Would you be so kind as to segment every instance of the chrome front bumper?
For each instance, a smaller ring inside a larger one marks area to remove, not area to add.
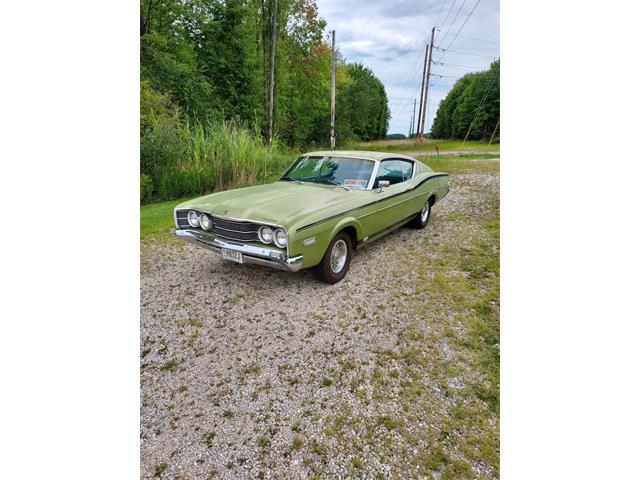
[[[238,251],[242,253],[243,263],[257,264],[288,271],[297,271],[302,268],[303,260],[303,256],[292,257],[288,257],[286,253],[277,250],[221,240],[211,233],[193,229],[178,229],[174,231],[178,237],[188,242],[216,252],[222,254],[221,248]]]

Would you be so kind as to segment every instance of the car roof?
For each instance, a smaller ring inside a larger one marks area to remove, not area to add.
[[[362,158],[377,161],[379,161],[391,158],[399,158],[416,161],[416,159],[409,156],[391,152],[359,151],[361,150],[335,150],[333,151],[320,151],[308,152],[303,155],[308,156],[340,156]]]

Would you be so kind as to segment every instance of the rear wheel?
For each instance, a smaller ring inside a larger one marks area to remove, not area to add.
[[[428,222],[430,216],[430,212],[433,201],[431,197],[422,208],[422,209],[416,216],[411,223],[412,228],[421,229],[425,228]]]
[[[346,274],[349,268],[353,252],[352,240],[350,235],[344,231],[337,234],[332,241],[326,251],[321,262],[316,269],[317,276],[322,281],[329,284],[333,284],[339,282]]]

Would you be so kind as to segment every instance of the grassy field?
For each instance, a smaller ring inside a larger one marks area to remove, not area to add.
[[[174,207],[187,199],[183,199],[173,200],[145,205],[140,207],[140,234],[141,240],[148,240],[154,238],[161,238],[165,239],[170,238],[171,230],[174,226],[173,211]]]
[[[468,151],[472,152],[485,151],[498,152],[501,145],[494,143],[489,145],[487,142],[471,141],[464,142],[460,140],[435,140],[427,139],[423,142],[418,142],[413,139],[404,139],[400,140],[380,140],[369,142],[359,142],[350,146],[351,148],[369,150],[396,152],[414,152],[423,151],[426,153],[436,153],[435,146],[439,147],[440,153],[445,154],[448,152],[461,152]]]

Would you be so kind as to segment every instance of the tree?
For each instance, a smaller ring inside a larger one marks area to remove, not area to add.
[[[141,80],[149,90],[165,97],[179,108],[182,118],[192,124],[207,122],[212,119],[230,120],[264,132],[270,53],[271,16],[275,0],[140,0]],[[278,0],[277,41],[275,72],[274,128],[275,136],[290,146],[326,145],[329,140],[329,132],[331,52],[324,38],[326,23],[318,14],[316,0]],[[339,55],[337,73],[337,141],[383,138],[386,133],[389,117],[388,104],[384,87],[371,71],[362,65],[350,65]]]
[[[365,141],[384,138],[387,132],[390,115],[386,93],[384,86],[371,70],[361,64],[352,64],[347,66],[347,74],[350,81],[345,83],[337,94],[337,113],[338,133],[344,136]]]
[[[483,139],[488,140],[499,119],[500,113],[500,70],[499,60],[496,60],[486,71],[467,74],[458,80],[446,97],[440,102],[431,130],[432,138],[457,139],[463,139],[469,131],[469,139]]]

